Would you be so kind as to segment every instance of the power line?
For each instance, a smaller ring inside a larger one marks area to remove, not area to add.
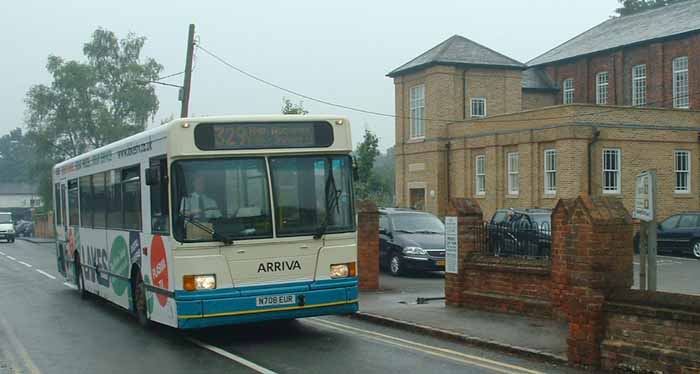
[[[157,78],[156,81],[159,81],[173,77],[181,75],[185,73],[186,72],[182,71],[177,73],[172,74]]]
[[[202,46],[201,43],[196,43],[196,47],[226,66],[252,79],[264,84],[299,97],[312,101],[331,106],[362,113],[384,117],[409,120],[414,119],[418,119],[428,122],[439,122],[448,124],[466,122],[474,119],[465,118],[448,120],[446,119],[437,119],[421,117],[404,116],[374,111],[337,103],[307,95],[297,91],[283,87],[246,71],[232,64],[222,57]],[[648,102],[643,106],[636,107],[624,106],[592,111],[587,113],[573,113],[569,115],[562,115],[546,117],[539,117],[524,119],[501,119],[490,117],[477,120],[487,122],[487,121],[512,123],[513,122],[528,122],[546,120],[566,119],[575,116],[598,115],[633,108],[644,108],[650,105],[659,105],[668,101],[691,97],[689,92],[688,94],[655,102]],[[692,93],[700,95],[700,91]]]

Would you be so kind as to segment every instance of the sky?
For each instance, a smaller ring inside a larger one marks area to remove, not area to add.
[[[45,68],[48,55],[84,61],[82,47],[97,27],[113,30],[120,38],[131,32],[147,38],[142,56],[154,58],[164,66],[163,75],[184,71],[188,24],[194,23],[200,44],[234,65],[283,87],[331,102],[388,114],[394,114],[394,85],[387,73],[455,34],[464,36],[521,62],[527,61],[609,18],[618,4],[616,0],[563,1],[559,0],[521,0],[461,1],[433,0],[428,2],[363,0],[343,1],[319,0],[273,1],[269,0],[241,1],[120,0],[116,1],[22,0],[5,3],[0,43],[4,46],[0,64],[0,114],[5,120],[0,123],[0,136],[17,127],[24,127],[25,94],[33,84],[51,84]],[[360,142],[365,128],[379,136],[381,151],[394,144],[394,119],[360,113],[299,98],[245,77],[200,51],[195,56],[190,109],[191,115],[258,114],[279,114],[283,98],[299,101],[313,114],[339,114],[351,119],[354,143]],[[180,113],[177,88],[159,86],[156,91],[161,104],[152,124]],[[181,76],[165,82],[182,84]]]

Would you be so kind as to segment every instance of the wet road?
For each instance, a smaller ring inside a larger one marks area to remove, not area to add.
[[[53,244],[34,244],[20,240],[12,244],[0,242],[0,373],[188,373],[395,373],[505,373],[509,374],[576,373],[580,371],[451,343],[342,317],[311,318],[295,321],[236,326],[185,333],[161,326],[146,330],[140,327],[127,312],[95,298],[81,300],[77,292],[65,285],[57,272]]]

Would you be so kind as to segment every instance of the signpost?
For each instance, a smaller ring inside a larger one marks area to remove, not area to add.
[[[635,190],[635,201],[633,213],[633,217],[642,221],[640,229],[639,241],[640,263],[640,290],[656,291],[657,279],[656,257],[657,251],[657,228],[655,212],[656,175],[655,170],[644,171],[637,175]]]
[[[447,273],[458,274],[458,221],[457,217],[449,217],[445,217],[445,272]]]

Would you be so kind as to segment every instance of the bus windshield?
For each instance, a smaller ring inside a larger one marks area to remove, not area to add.
[[[295,156],[270,158],[273,192],[275,203],[277,236],[313,235],[336,232],[345,232],[354,230],[354,214],[352,208],[352,184],[351,162],[349,156]]]
[[[245,238],[263,238],[272,236],[272,223],[268,190],[268,181],[264,158],[252,158],[215,159],[178,161],[173,164],[174,185],[173,216],[175,238],[182,242],[194,242],[220,240],[224,239],[229,240]]]
[[[261,157],[177,161],[173,163],[173,216],[175,239],[181,242],[230,241],[242,239],[269,238],[273,235],[272,216],[266,160]],[[354,230],[354,215],[352,210],[351,165],[349,156],[297,156],[293,157],[271,157],[269,161],[275,212],[275,224],[278,236],[314,235],[321,230],[328,233]]]

